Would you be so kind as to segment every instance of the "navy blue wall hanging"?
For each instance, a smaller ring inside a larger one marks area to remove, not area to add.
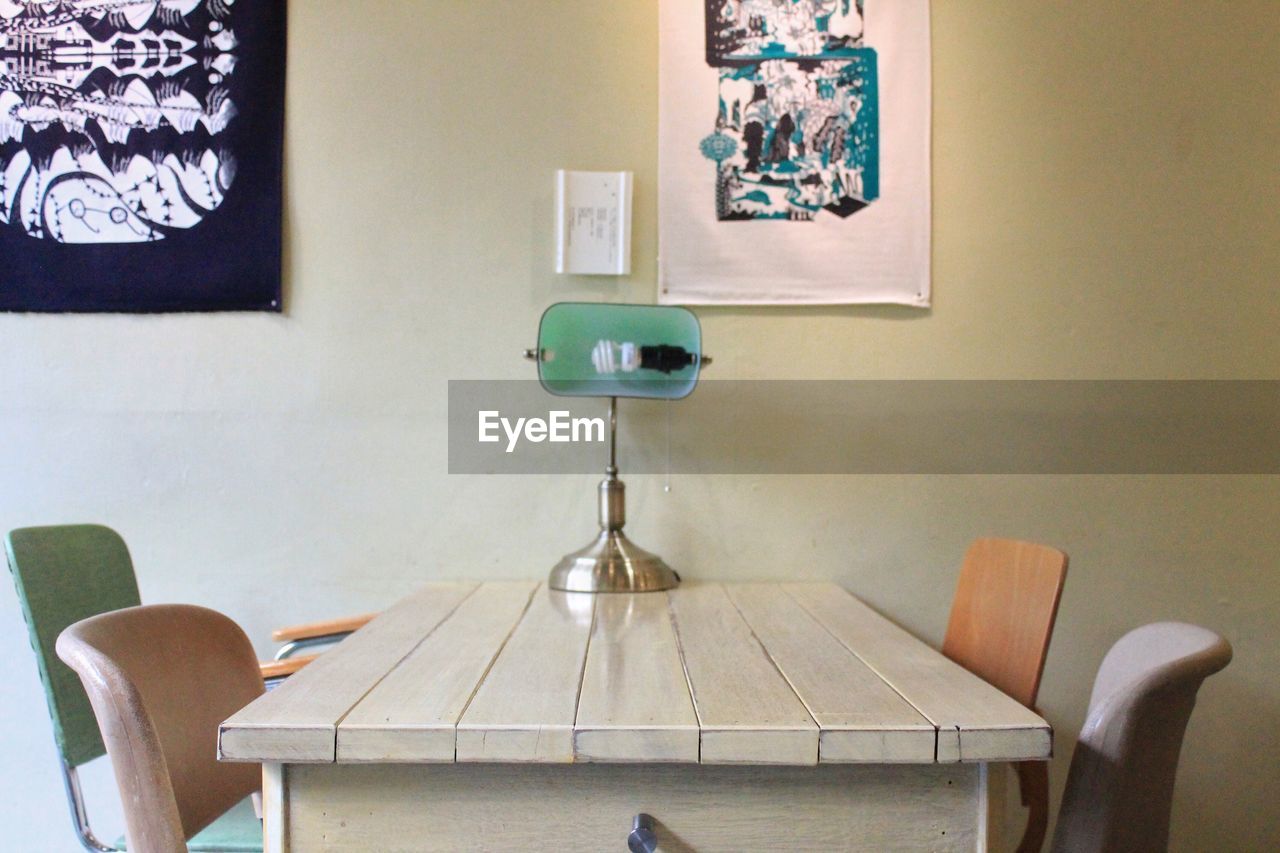
[[[281,309],[281,239],[285,48],[285,0],[0,0],[0,311],[155,312]]]

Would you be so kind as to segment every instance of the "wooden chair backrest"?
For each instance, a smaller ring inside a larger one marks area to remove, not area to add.
[[[57,655],[80,676],[90,699],[114,771],[124,807],[128,849],[153,853],[183,853],[186,841],[260,787],[259,766],[217,762],[217,733],[220,722],[264,692],[255,652],[241,629],[230,619],[214,611],[189,605],[154,605],[127,608],[85,619],[67,628],[56,641]]]
[[[1007,539],[986,538],[975,541],[966,553],[942,649],[944,654],[1028,707],[1035,706],[1069,560],[1063,552],[1047,546]],[[1027,824],[1017,853],[1039,853],[1048,826],[1048,767],[1044,761],[1017,764],[1021,801],[1029,810]]]
[[[986,538],[974,541],[965,556],[942,649],[944,654],[1028,707],[1035,705],[1067,569],[1068,556],[1056,548],[1008,539]]]

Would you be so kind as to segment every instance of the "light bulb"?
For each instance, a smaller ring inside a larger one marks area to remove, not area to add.
[[[591,353],[592,362],[597,374],[606,375],[635,372],[641,365],[641,349],[633,342],[617,342],[601,339],[595,345]]]

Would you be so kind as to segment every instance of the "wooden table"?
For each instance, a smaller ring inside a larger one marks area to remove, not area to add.
[[[1053,732],[1044,720],[903,631],[835,584],[687,584],[669,593],[594,596],[552,592],[533,582],[432,584],[399,603],[287,681],[223,723],[218,737],[221,760],[263,762],[267,850],[625,850],[633,816],[644,811],[656,818],[661,850],[982,850],[998,835],[989,764],[1050,757]]]

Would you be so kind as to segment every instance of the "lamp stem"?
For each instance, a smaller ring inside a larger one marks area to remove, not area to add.
[[[618,479],[618,469],[616,463],[616,427],[617,397],[610,398],[610,457],[605,479],[599,484],[599,527],[608,533],[620,533],[625,523],[625,484]]]
[[[616,479],[618,471],[616,460],[616,434],[617,412],[617,397],[613,395],[610,399],[609,417],[610,431],[610,449],[609,464],[605,472],[610,479]]]

